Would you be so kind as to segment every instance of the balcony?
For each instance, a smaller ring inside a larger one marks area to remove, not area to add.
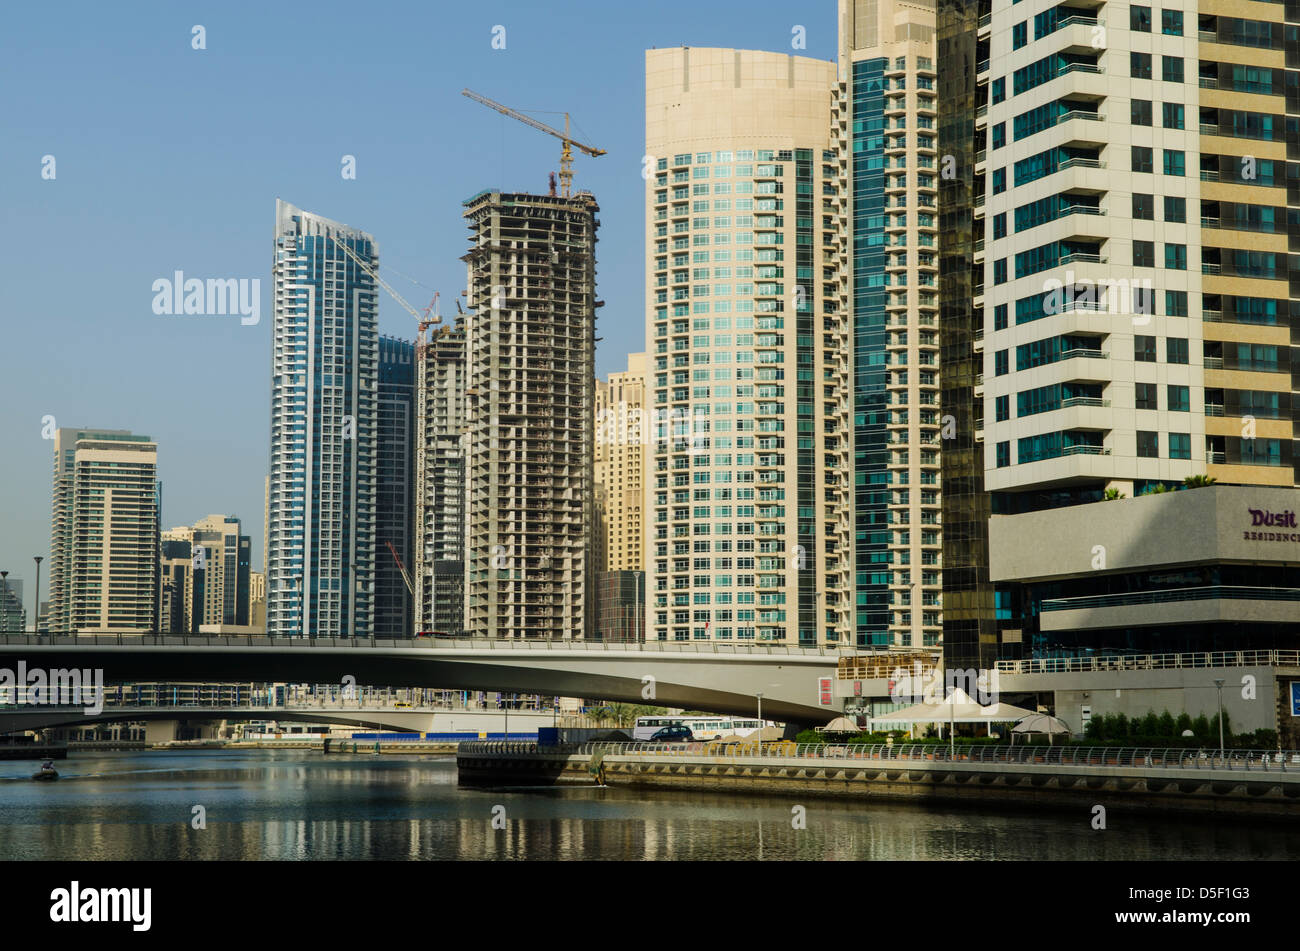
[[[1072,397],[1064,400],[1060,403],[1062,408],[1067,408],[1079,406],[1102,407],[1110,407],[1110,401],[1099,398],[1089,397]]]
[[[1078,444],[1076,445],[1063,447],[1061,451],[1061,456],[1067,456],[1079,454],[1088,455],[1110,455],[1110,450],[1105,447],[1087,444]]]

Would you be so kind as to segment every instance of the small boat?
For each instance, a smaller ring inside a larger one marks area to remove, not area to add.
[[[58,772],[54,769],[52,761],[48,760],[42,764],[41,770],[31,776],[34,781],[53,781],[59,778]]]

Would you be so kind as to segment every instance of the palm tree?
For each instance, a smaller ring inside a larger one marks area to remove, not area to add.
[[[1126,498],[1125,494],[1114,488],[1109,488],[1105,490],[1104,496],[1104,500],[1114,500]]]
[[[1201,474],[1185,477],[1184,482],[1185,488],[1191,488],[1202,487],[1214,484],[1218,481],[1216,478]]]

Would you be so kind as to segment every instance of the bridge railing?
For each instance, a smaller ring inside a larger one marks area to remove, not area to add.
[[[307,649],[316,648],[354,648],[446,650],[588,650],[614,652],[660,652],[665,653],[802,656],[813,657],[837,657],[855,652],[853,647],[799,647],[771,644],[725,644],[702,641],[671,641],[623,642],[545,639],[515,639],[407,638],[403,639],[276,637],[264,635],[201,635],[135,634],[106,634],[54,635],[16,634],[0,635],[0,645],[75,647],[87,646],[164,647],[246,647]]]
[[[467,742],[460,745],[463,754],[518,754],[557,752],[591,755],[629,755],[674,758],[706,756],[734,760],[758,758],[788,759],[799,758],[829,762],[880,761],[1058,766],[1063,767],[1109,766],[1144,769],[1237,770],[1295,774],[1300,780],[1300,751],[1240,749],[1220,751],[1216,749],[1127,747],[964,745],[951,750],[947,745],[905,744],[890,746],[881,744],[697,743],[667,745],[648,743],[589,743],[571,747],[538,748],[537,743]]]

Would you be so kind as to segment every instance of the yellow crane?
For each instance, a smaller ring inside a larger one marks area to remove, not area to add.
[[[563,132],[466,88],[461,91],[463,95],[490,108],[558,138],[562,140],[561,169],[559,176],[561,183],[561,193],[563,197],[570,197],[573,174],[572,169],[573,156],[571,147],[576,147],[588,156],[595,157],[607,154],[606,150],[582,143],[572,138],[569,133],[570,117],[568,112],[564,113],[564,128]]]

